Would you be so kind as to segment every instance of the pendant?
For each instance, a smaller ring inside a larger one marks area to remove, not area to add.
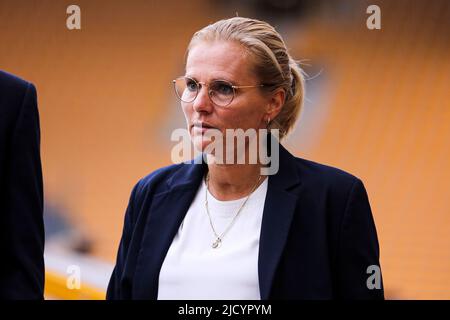
[[[213,242],[212,247],[213,248],[215,248],[213,249],[220,247],[221,243],[221,239],[219,238],[218,238]]]

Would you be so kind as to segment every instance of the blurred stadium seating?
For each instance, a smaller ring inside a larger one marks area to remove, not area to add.
[[[183,116],[172,93],[171,80],[182,73],[185,48],[194,31],[218,19],[239,15],[266,19],[277,27],[284,36],[292,55],[303,62],[310,79],[307,83],[307,101],[299,125],[286,144],[295,155],[342,168],[360,177],[366,185],[377,226],[381,250],[381,261],[387,299],[450,299],[450,212],[448,201],[450,194],[450,105],[449,101],[450,69],[449,49],[450,2],[443,0],[350,1],[284,1],[287,8],[274,8],[274,1],[143,1],[120,1],[78,0],[82,15],[82,30],[70,31],[65,28],[66,1],[0,1],[0,68],[16,74],[35,83],[38,89],[42,132],[42,158],[44,171],[48,236],[46,254],[46,297],[54,299],[102,299],[113,265],[123,222],[123,216],[131,189],[138,179],[155,169],[170,163],[170,134],[173,129],[184,126]],[[382,30],[366,29],[366,9],[369,4],[379,4],[382,14]],[[82,285],[78,291],[66,287],[69,265],[80,265]]]

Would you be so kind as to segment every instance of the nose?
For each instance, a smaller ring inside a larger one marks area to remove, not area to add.
[[[198,112],[203,112],[201,111],[207,112],[211,112],[213,107],[213,106],[208,93],[208,89],[206,86],[202,85],[199,90],[198,94],[193,103],[193,109]]]

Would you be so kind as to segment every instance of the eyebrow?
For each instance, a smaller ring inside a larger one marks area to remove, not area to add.
[[[236,83],[237,82],[226,77],[215,77],[210,80],[210,82],[213,81],[225,81],[229,82],[233,85],[239,85]],[[188,74],[186,74],[185,77],[188,77],[193,79],[197,81],[199,81],[196,77]]]

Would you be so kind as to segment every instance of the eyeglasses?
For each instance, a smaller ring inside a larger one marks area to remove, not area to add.
[[[263,87],[263,84],[258,85],[236,86],[225,80],[216,80],[212,81],[208,84],[197,81],[189,77],[179,77],[173,81],[175,92],[178,98],[182,101],[188,103],[193,102],[196,98],[202,86],[207,87],[210,100],[216,105],[220,107],[225,107],[231,104],[236,95],[237,89],[250,88]]]

